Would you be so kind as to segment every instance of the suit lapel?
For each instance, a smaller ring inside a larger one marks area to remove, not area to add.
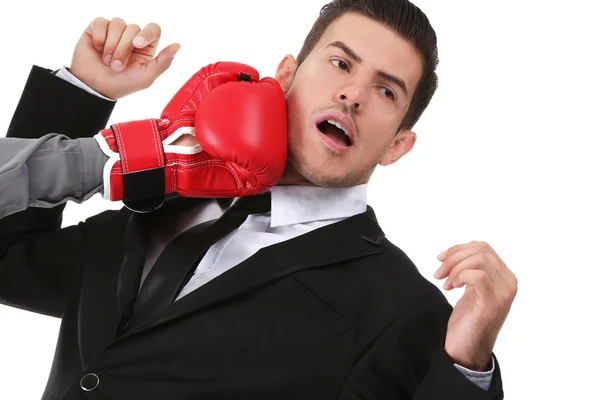
[[[139,292],[143,269],[145,264],[148,241],[148,235],[151,230],[159,229],[166,224],[170,229],[172,225],[164,222],[185,210],[199,205],[207,201],[207,199],[187,198],[175,196],[167,199],[161,208],[152,213],[144,214],[132,213],[130,220],[126,229],[125,243],[126,249],[125,255],[120,269],[117,287],[117,295],[121,316],[116,333],[117,337],[125,328],[130,318]],[[219,199],[219,204],[224,208],[231,204],[232,199]]]
[[[268,283],[302,270],[319,267],[373,254],[381,253],[380,244],[384,236],[376,220],[373,210],[369,207],[366,212],[337,223],[329,225],[293,239],[264,248],[243,262],[177,301],[170,307],[152,320],[124,335],[141,331],[203,309],[257,288]]]
[[[102,349],[121,335],[128,322],[136,300],[145,263],[149,228],[160,227],[165,218],[169,218],[170,212],[184,209],[198,205],[207,199],[189,199],[174,197],[166,200],[164,205],[155,212],[147,214],[135,213],[123,208],[115,219],[124,221],[114,223],[113,229],[102,230],[101,236],[91,240],[101,244],[97,250],[100,255],[91,255],[96,258],[89,261],[94,265],[90,273],[84,274],[80,304],[80,342],[83,364],[91,362]],[[231,199],[218,200],[225,209]]]
[[[130,220],[126,228],[125,241],[126,251],[119,272],[117,286],[117,296],[120,312],[120,319],[114,336],[118,336],[125,327],[125,325],[129,320],[139,290],[141,278],[145,261],[147,246],[147,238],[143,219],[143,215],[132,213]]]
[[[100,244],[99,254],[92,253],[90,263],[94,266],[84,271],[80,304],[79,322],[81,354],[84,365],[92,361],[103,348],[115,339],[121,326],[123,317],[135,300],[137,292],[135,278],[141,274],[145,258],[144,254],[145,244],[138,215],[130,213],[126,210],[122,210],[118,213],[128,214],[121,217],[124,221],[102,232],[101,237],[91,239]]]

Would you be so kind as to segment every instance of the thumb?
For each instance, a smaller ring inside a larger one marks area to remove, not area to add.
[[[164,48],[154,59],[152,59],[147,65],[147,69],[149,74],[149,78],[153,81],[166,71],[170,66],[172,62],[174,57],[179,50],[181,45],[177,43],[174,43]]]

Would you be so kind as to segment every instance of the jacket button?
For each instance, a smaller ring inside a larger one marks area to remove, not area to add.
[[[80,384],[81,388],[85,391],[91,391],[95,389],[99,384],[99,378],[96,374],[90,373],[88,373],[81,378]]]

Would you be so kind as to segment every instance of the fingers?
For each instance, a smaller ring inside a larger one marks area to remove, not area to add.
[[[149,52],[145,54],[152,56],[154,56],[161,34],[161,30],[160,26],[155,23],[149,23],[144,29],[140,31],[133,41],[134,46],[139,49],[145,48]]]
[[[465,285],[467,285],[473,288],[479,297],[484,301],[492,299],[490,296],[494,295],[495,293],[492,281],[487,273],[481,270],[465,269],[458,274],[454,282],[454,287],[459,288]],[[489,301],[485,302],[490,305]]]
[[[172,62],[175,55],[179,50],[181,46],[177,43],[173,43],[162,50],[158,55],[158,56],[151,60],[146,67],[148,71],[148,76],[151,81],[146,84],[150,84],[164,72],[168,69]]]
[[[149,23],[142,29],[136,24],[127,24],[122,18],[115,18],[108,20],[102,17],[98,17],[89,24],[84,33],[88,37],[83,43],[90,47],[90,37],[94,47],[104,63],[117,72],[123,71],[128,65],[132,64],[136,67],[130,70],[136,75],[136,81],[147,87],[157,78],[169,68],[175,55],[180,48],[180,44],[174,43],[166,47],[154,58],[161,36],[161,27],[155,23]]]
[[[103,17],[98,17],[91,22],[86,32],[91,35],[94,46],[99,52],[103,52],[106,39],[107,31],[109,22]]]
[[[438,258],[440,261],[444,261],[447,257],[461,250],[472,246],[473,245],[479,243],[475,241],[470,241],[472,242],[456,245],[451,247],[439,255]]]
[[[490,266],[489,260],[484,253],[476,252],[456,264],[456,265],[451,268],[448,278],[443,287],[448,290],[453,288],[462,287],[457,285],[459,275],[465,270],[479,270],[484,273],[491,279],[491,276],[495,274],[492,268],[486,268],[486,266]]]
[[[502,260],[487,242],[472,241],[472,242],[451,247],[446,252],[438,257],[444,263],[433,276],[438,279],[448,278],[442,287],[447,290],[464,286],[470,282],[460,278],[465,271],[479,271],[485,275],[489,281],[495,285],[496,291],[501,298],[509,301],[515,297],[517,289],[517,281],[515,275],[506,266]]]
[[[446,277],[457,263],[465,259],[475,253],[478,250],[472,246],[466,247],[455,247],[452,249],[452,253],[449,249],[447,254],[443,259],[443,263],[439,270],[436,272],[435,277],[438,279],[442,279]]]
[[[125,31],[126,25],[124,20],[120,18],[113,18],[110,22],[108,26],[106,40],[104,48],[103,59],[106,65],[112,65],[113,55],[124,31]]]
[[[153,58],[156,51],[161,34],[161,29],[159,25],[155,23],[150,23],[145,26],[143,30],[136,24],[131,24],[127,25],[123,19],[119,18],[114,18],[109,21],[102,17],[97,17],[90,25],[86,31],[92,36],[95,48],[103,53],[102,58],[105,64],[110,66],[116,71],[120,71],[125,68],[134,49],[144,49],[143,54]],[[175,55],[171,48],[166,54],[170,54]],[[160,66],[165,66],[160,62]],[[167,66],[161,73],[169,67]]]
[[[449,290],[455,288],[454,283],[456,277],[463,269],[484,269],[489,275],[492,280],[498,279],[499,272],[496,269],[499,263],[495,256],[495,252],[491,252],[491,247],[484,242],[471,241],[471,242],[454,246],[438,256],[438,260],[443,261],[443,263],[433,276],[437,279],[441,279],[448,277],[443,286],[444,289]]]
[[[114,51],[112,58],[111,66],[113,70],[120,72],[126,66],[129,59],[134,48],[133,40],[137,35],[141,29],[137,24],[131,24],[126,26]]]

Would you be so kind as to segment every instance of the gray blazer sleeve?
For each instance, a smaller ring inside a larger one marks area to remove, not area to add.
[[[108,159],[100,149],[94,138],[71,139],[61,134],[48,134],[38,139],[0,138],[0,219],[30,207],[52,208],[69,200],[80,203],[86,200],[103,188],[102,174],[104,165]]]

